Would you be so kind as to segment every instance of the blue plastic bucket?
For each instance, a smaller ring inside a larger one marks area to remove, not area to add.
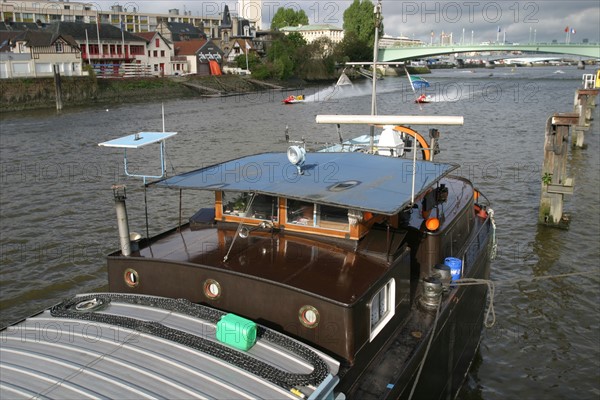
[[[453,257],[448,257],[444,259],[444,264],[450,267],[452,279],[453,281],[461,278],[462,266],[462,262],[460,259]]]

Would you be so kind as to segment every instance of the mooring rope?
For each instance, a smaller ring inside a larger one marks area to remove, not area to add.
[[[424,366],[429,351],[434,338],[437,325],[439,318],[439,312],[441,308],[442,303],[440,295],[440,300],[437,309],[429,340],[422,359],[419,365],[419,368],[412,387],[411,391],[407,400],[411,400],[415,390],[420,378],[420,375]]]
[[[488,307],[484,321],[484,326],[489,329],[495,325],[496,319],[494,307],[495,285],[503,285],[512,284],[527,280],[531,281],[553,279],[564,278],[576,276],[593,275],[597,275],[599,271],[585,271],[581,272],[577,272],[553,275],[534,277],[527,279],[521,278],[509,280],[495,281],[488,279],[464,278],[452,281],[452,285],[460,286],[481,285],[487,285],[488,289],[487,293],[489,301]],[[420,375],[428,355],[436,330],[439,317],[439,312],[443,302],[440,298],[427,346],[420,364],[410,393],[408,399],[412,399],[415,390],[419,381]]]
[[[494,281],[485,279],[467,278],[462,278],[455,281],[452,281],[452,285],[462,286],[479,285],[484,284],[488,286],[487,296],[488,296],[489,303],[484,322],[485,328],[492,328],[495,324],[496,320],[494,306],[495,286]],[[491,314],[491,323],[489,320]]]
[[[584,271],[578,272],[544,276],[506,280],[499,280],[495,281],[486,279],[464,278],[452,281],[452,285],[462,286],[477,285],[484,284],[488,286],[488,295],[489,303],[484,322],[485,328],[491,328],[495,325],[496,319],[494,305],[495,287],[504,285],[513,284],[524,281],[529,281],[531,282],[539,280],[558,279],[576,276],[593,275],[598,275],[599,271]]]

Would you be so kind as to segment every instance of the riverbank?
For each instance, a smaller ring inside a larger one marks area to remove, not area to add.
[[[79,106],[133,102],[153,101],[162,99],[223,96],[249,93],[268,90],[283,90],[298,86],[298,82],[264,82],[237,75],[224,75],[219,77],[211,76],[203,77],[193,76],[164,78],[97,79],[93,77],[61,77],[62,102],[64,108]],[[29,78],[25,79],[0,79],[0,113],[16,111],[51,108],[56,107],[56,96],[54,78]]]

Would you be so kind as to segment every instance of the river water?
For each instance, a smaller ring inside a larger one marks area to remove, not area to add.
[[[499,248],[491,275],[497,286],[495,302],[496,326],[483,332],[481,348],[462,399],[546,398],[551,399],[598,399],[600,395],[600,248],[600,206],[599,113],[596,107],[592,128],[584,138],[588,149],[571,152],[569,172],[575,179],[575,195],[567,198],[565,208],[572,220],[569,231],[537,226],[545,122],[553,112],[571,112],[575,89],[580,86],[582,72],[572,67],[547,67],[466,71],[462,70],[435,71],[427,76],[435,102],[420,106],[414,103],[406,78],[387,78],[379,83],[378,108],[380,114],[463,115],[466,123],[461,127],[441,127],[441,152],[437,160],[461,163],[459,174],[472,180],[492,202],[496,215]],[[119,247],[111,187],[114,182],[128,184],[128,209],[132,230],[144,232],[144,201],[140,181],[124,176],[121,152],[96,144],[133,132],[162,130],[160,102],[124,105],[101,105],[89,108],[2,115],[0,122],[1,212],[0,326],[16,321],[73,294],[107,289],[104,256]],[[370,110],[370,84],[366,81],[337,92],[327,101],[332,89],[324,86],[304,89],[308,102],[285,107],[280,101],[290,93],[274,92],[222,98],[165,101],[166,130],[180,133],[167,143],[168,169],[180,172],[245,154],[286,149],[284,134],[287,125],[291,138],[336,142],[335,127],[315,125],[316,114],[368,114]],[[177,222],[177,192],[149,191],[150,235],[171,227]],[[157,148],[151,147],[130,158],[131,171],[156,173]],[[190,215],[207,200],[202,194],[186,197],[185,217]],[[359,128],[344,126],[341,133],[346,139],[363,133]],[[547,279],[560,274],[579,274]]]

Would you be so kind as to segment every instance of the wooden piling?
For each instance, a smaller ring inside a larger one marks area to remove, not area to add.
[[[573,194],[573,179],[567,177],[568,144],[570,127],[579,124],[579,114],[575,113],[558,113],[548,118],[545,131],[544,160],[542,171],[542,186],[538,222],[541,224],[564,228],[568,228],[569,219],[567,215],[563,214],[563,197],[567,194]]]
[[[578,114],[579,118],[578,122],[574,128],[573,139],[572,144],[574,148],[585,148],[584,139],[585,133],[589,128],[592,117],[592,110],[595,106],[595,99],[600,91],[599,89],[577,89],[574,98],[574,113]]]
[[[56,64],[53,65],[54,79],[55,87],[56,109],[58,110],[62,110],[63,105],[62,100],[62,95],[61,80],[60,73]]]

